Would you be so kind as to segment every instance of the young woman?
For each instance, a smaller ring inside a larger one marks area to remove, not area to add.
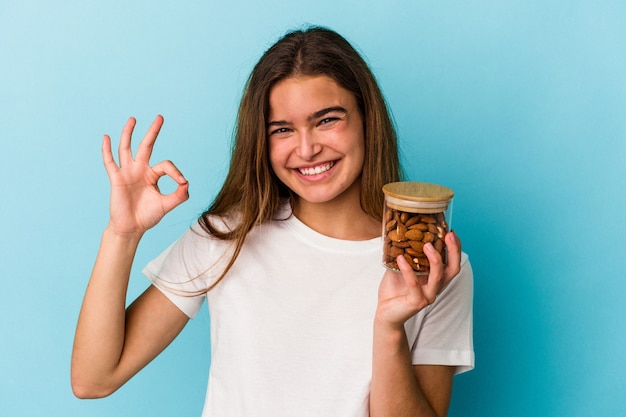
[[[162,351],[198,311],[205,298],[210,309],[212,358],[204,416],[445,416],[450,401],[453,375],[473,367],[472,326],[472,271],[454,231],[444,236],[448,251],[447,265],[429,243],[424,247],[432,268],[427,279],[418,279],[402,256],[397,259],[402,273],[386,270],[381,263],[382,184],[400,179],[395,133],[380,89],[365,62],[343,37],[332,31],[318,27],[288,33],[264,54],[251,74],[240,106],[231,166],[224,185],[209,209],[190,230],[143,270],[153,284],[128,307],[124,308],[129,274],[138,243],[145,232],[188,197],[188,182],[169,160],[150,167],[150,154],[164,119],[156,117],[133,158],[130,143],[135,121],[131,117],[121,135],[118,164],[114,160],[108,135],[103,140],[103,158],[111,183],[110,223],[105,230],[79,318],[72,357],[72,387],[80,399],[110,395]],[[155,184],[165,174],[179,183],[171,195],[162,195]]]

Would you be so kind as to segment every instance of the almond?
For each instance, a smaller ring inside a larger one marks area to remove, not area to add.
[[[389,249],[388,254],[391,258],[395,259],[399,256],[404,254],[404,249],[393,246],[390,248]]]
[[[427,258],[425,257],[416,257],[418,265],[425,267],[429,266],[429,262]]]
[[[408,228],[413,225],[419,222],[419,216],[412,216],[412,217],[408,219],[405,223],[405,226]]]
[[[398,235],[397,229],[394,229],[388,232],[387,238],[392,241],[397,242],[401,241],[401,240]]]
[[[423,237],[422,242],[425,243],[433,242],[435,238],[436,235],[430,232],[425,232]]]
[[[416,271],[420,269],[419,264],[417,264],[417,258],[413,258],[407,254],[403,254],[404,257],[408,263],[412,268],[412,269],[416,270]]]
[[[424,236],[423,232],[415,229],[410,229],[405,232],[405,233],[404,237],[410,241],[420,241],[422,240]]]
[[[423,223],[418,223],[407,227],[410,229],[413,229],[423,231],[427,231],[428,229],[428,228],[427,224]]]
[[[406,248],[410,248],[410,242],[405,240],[406,241],[396,242],[391,243],[396,247],[405,249]]]
[[[423,251],[419,251],[412,248],[413,247],[409,247],[405,249],[405,253],[415,257],[424,255]],[[419,243],[421,243],[420,241]]]
[[[406,239],[405,235],[407,232],[407,228],[402,223],[398,223],[397,226],[397,231],[398,239],[401,241]]]
[[[393,219],[393,210],[389,209],[388,210],[388,206],[385,212],[384,220],[386,223]]]
[[[423,253],[423,249],[424,243],[420,241],[414,241],[410,240],[409,243],[412,249],[418,252]]]

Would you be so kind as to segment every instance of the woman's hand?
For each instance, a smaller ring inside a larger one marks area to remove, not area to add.
[[[376,320],[381,324],[395,328],[401,328],[408,319],[427,306],[433,303],[438,295],[445,287],[460,271],[461,249],[461,242],[453,231],[446,234],[445,241],[448,253],[448,263],[444,264],[440,255],[429,242],[423,247],[430,264],[430,272],[428,276],[417,276],[402,255],[396,259],[401,273],[389,270],[385,272],[379,288],[377,313]]]
[[[123,235],[140,235],[158,223],[166,213],[188,199],[188,182],[181,173],[171,161],[163,161],[151,167],[149,163],[153,147],[163,122],[163,116],[157,116],[141,142],[134,159],[131,150],[131,138],[136,121],[131,117],[126,124],[122,132],[119,148],[119,166],[115,161],[112,154],[110,137],[106,134],[103,139],[102,152],[104,164],[111,183],[110,216],[109,228],[115,233]],[[178,185],[177,189],[169,195],[163,195],[160,191],[157,183],[161,177],[166,175],[172,178]]]

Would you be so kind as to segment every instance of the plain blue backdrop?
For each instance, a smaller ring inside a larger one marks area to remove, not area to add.
[[[101,134],[108,133],[116,140],[128,116],[137,116],[139,138],[159,112],[166,120],[152,160],[172,159],[190,180],[191,198],[148,234],[140,247],[129,291],[130,301],[148,285],[139,269],[185,231],[209,203],[225,175],[235,113],[245,78],[261,53],[286,30],[308,23],[330,26],[344,35],[361,50],[381,83],[397,123],[405,165],[411,179],[445,184],[456,190],[454,224],[475,267],[475,370],[456,378],[450,416],[500,417],[533,416],[626,416],[626,325],[624,256],[626,252],[626,4],[622,1],[523,1],[519,0],[431,1],[318,0],[298,3],[283,1],[5,1],[0,2],[0,170],[2,181],[0,220],[2,285],[0,293],[0,416],[200,416],[210,361],[207,313],[195,319],[161,356],[110,398],[86,401],[73,398],[69,382],[69,361],[77,315],[108,212],[108,181],[100,159]]]

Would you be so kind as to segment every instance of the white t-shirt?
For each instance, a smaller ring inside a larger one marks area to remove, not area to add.
[[[381,262],[381,238],[362,241],[345,241],[324,236],[309,228],[293,215],[283,220],[275,220],[254,228],[250,233],[234,265],[222,281],[204,296],[191,296],[187,293],[208,287],[220,274],[230,254],[229,244],[210,236],[197,224],[144,269],[145,276],[190,318],[197,314],[205,297],[209,306],[212,359],[203,417],[235,417],[326,416],[363,417],[369,415],[368,406],[372,356],[373,321],[376,308],[378,287],[385,270]],[[472,305],[473,277],[467,255],[463,254],[461,272],[438,297],[435,303],[420,312],[405,324],[414,364],[438,364],[456,366],[457,373],[472,369],[474,364],[472,333]]]

